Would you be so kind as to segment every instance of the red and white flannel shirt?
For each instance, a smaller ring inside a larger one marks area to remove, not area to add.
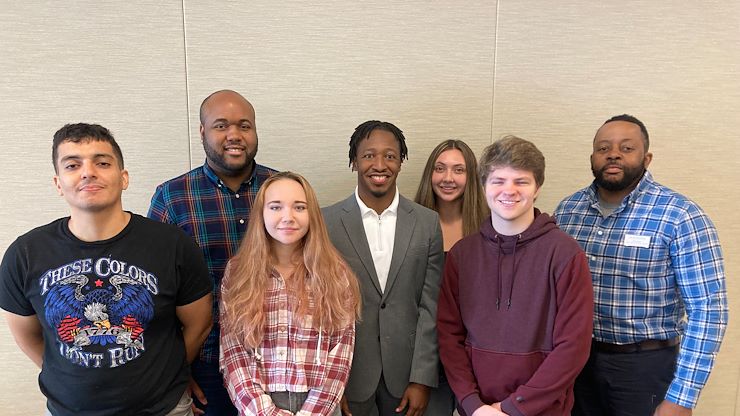
[[[349,375],[353,353],[355,337],[355,322],[340,331],[328,332],[311,327],[311,315],[300,319],[293,314],[295,299],[288,295],[284,280],[277,272],[273,272],[269,279],[265,300],[266,321],[264,337],[258,349],[247,348],[233,335],[222,329],[220,337],[220,369],[224,376],[225,385],[233,402],[241,415],[252,415],[287,416],[293,414],[275,406],[267,392],[309,392],[308,396],[297,416],[329,415],[339,403]]]

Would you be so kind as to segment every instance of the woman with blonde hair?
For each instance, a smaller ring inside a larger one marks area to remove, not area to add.
[[[260,189],[255,199],[247,232],[236,255],[230,260],[223,280],[220,303],[221,315],[221,346],[220,367],[231,398],[241,415],[339,415],[339,402],[349,375],[354,345],[355,322],[359,317],[359,285],[353,273],[330,242],[314,191],[302,176],[289,172],[281,172],[269,178]]]
[[[433,150],[428,159],[414,201],[438,212],[443,236],[444,253],[447,253],[454,244],[464,237],[478,231],[488,211],[477,170],[476,158],[469,146],[461,140],[450,139],[442,142]],[[446,379],[445,374],[440,364],[439,386],[431,391],[426,414],[432,416],[447,416],[453,413],[455,406],[455,397]]]

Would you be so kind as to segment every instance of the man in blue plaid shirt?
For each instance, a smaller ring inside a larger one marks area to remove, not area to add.
[[[594,331],[590,359],[576,382],[574,415],[604,416],[617,415],[690,415],[709,376],[727,325],[728,311],[722,253],[714,225],[697,204],[672,190],[655,182],[647,169],[652,159],[648,133],[643,123],[636,118],[626,114],[613,117],[603,124],[594,137],[591,165],[595,180],[591,185],[564,199],[555,211],[558,225],[579,242],[589,258],[595,298]]]
[[[219,369],[219,313],[220,286],[227,261],[236,251],[246,230],[254,198],[261,185],[275,171],[255,162],[258,145],[254,108],[242,95],[230,90],[222,90],[209,95],[202,103],[200,109],[200,133],[206,156],[206,163],[158,186],[152,198],[148,216],[159,221],[176,225],[194,238],[203,252],[211,277],[214,282],[213,327],[198,357],[192,364],[191,395],[199,407],[193,409],[196,415],[228,416],[237,414],[223,383],[223,379]]]

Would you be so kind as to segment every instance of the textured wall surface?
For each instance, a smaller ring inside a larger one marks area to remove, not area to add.
[[[477,152],[503,134],[516,134],[536,142],[547,158],[547,179],[537,205],[551,212],[560,199],[591,181],[588,160],[593,132],[611,115],[629,112],[643,119],[651,133],[652,171],[657,180],[693,198],[709,213],[719,230],[725,255],[732,313],[737,309],[740,286],[732,277],[740,274],[740,225],[733,219],[740,166],[740,142],[735,132],[740,106],[740,3],[723,1],[646,3],[630,0],[610,5],[578,0],[555,3],[532,0],[484,2],[407,1],[401,4],[370,1],[355,6],[334,0],[282,5],[267,1],[171,2],[73,2],[59,7],[55,2],[32,1],[7,4],[0,11],[0,119],[3,129],[0,151],[0,254],[20,234],[66,214],[66,206],[51,185],[50,143],[53,132],[66,122],[99,122],[112,130],[122,147],[132,182],[123,199],[126,208],[144,214],[155,185],[203,162],[204,156],[198,133],[198,105],[212,91],[226,87],[240,91],[255,105],[260,143],[258,161],[278,169],[304,173],[316,188],[323,206],[343,198],[353,190],[357,179],[347,166],[347,141],[357,123],[373,118],[395,122],[407,135],[410,156],[398,181],[401,192],[412,197],[428,153],[441,140],[452,137],[464,139]],[[7,415],[41,414],[45,402],[36,385],[37,370],[16,347],[6,325],[0,323],[0,378],[7,381],[0,393],[0,404]],[[715,370],[694,414],[699,415],[740,415],[736,398],[740,384],[740,334],[732,321]]]

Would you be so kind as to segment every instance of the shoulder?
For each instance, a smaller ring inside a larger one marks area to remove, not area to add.
[[[167,190],[174,189],[179,189],[185,186],[189,182],[195,179],[200,178],[204,176],[203,166],[199,166],[178,176],[168,180],[164,182],[157,186],[157,190],[163,189]]]
[[[583,252],[578,242],[568,234],[557,226],[550,230],[540,238],[544,244],[553,245],[558,251],[570,253],[574,255]]]
[[[62,228],[67,221],[69,217],[64,217],[55,220],[49,223],[35,228],[23,234],[17,238],[14,244],[17,246],[25,246],[48,242],[49,242],[62,234]]]
[[[350,211],[353,207],[353,202],[355,207],[356,205],[359,211],[359,207],[356,203],[354,193],[348,197],[333,204],[322,208],[322,211],[326,217],[329,214],[335,215],[344,211]]]
[[[399,208],[416,215],[418,219],[431,223],[438,223],[439,221],[437,212],[412,201],[400,195],[399,200]]]
[[[586,187],[566,197],[561,200],[553,214],[555,216],[564,211],[567,211],[580,204],[586,203],[588,200],[588,195],[589,187]]]
[[[255,164],[256,173],[256,177],[266,179],[275,174],[279,172],[278,170],[259,164]]]
[[[149,239],[153,242],[175,242],[183,240],[187,241],[191,239],[185,232],[175,225],[158,221],[138,214],[132,213],[131,221],[133,222],[132,226],[135,233]]]
[[[653,215],[659,215],[667,220],[670,220],[677,223],[695,221],[693,220],[710,221],[699,204],[686,196],[664,185],[653,181],[646,187],[644,193],[637,199],[640,205],[648,206]]]

